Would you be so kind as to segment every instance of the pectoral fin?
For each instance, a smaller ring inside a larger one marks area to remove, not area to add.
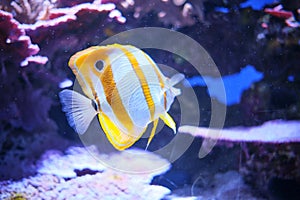
[[[118,127],[107,115],[102,112],[98,114],[98,118],[100,122],[101,126],[107,137],[110,143],[118,150],[124,150],[128,148],[134,144],[141,136],[144,132],[145,130],[137,136],[132,135],[134,134],[126,133],[119,128]]]
[[[172,117],[166,112],[165,113],[160,115],[159,117],[163,120],[165,124],[173,130],[174,134],[176,133],[176,125]]]
[[[59,93],[60,100],[62,105],[62,109],[66,114],[69,125],[74,129],[77,133],[82,134],[88,129],[89,125],[97,113],[95,109],[92,104],[92,101],[88,98],[72,90],[65,89]]]

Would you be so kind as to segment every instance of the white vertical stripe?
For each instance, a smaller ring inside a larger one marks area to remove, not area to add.
[[[109,54],[109,59],[112,61],[111,66],[113,74],[117,89],[123,104],[129,115],[131,119],[135,125],[144,128],[150,121],[150,112],[139,81],[133,68],[129,60],[125,55],[121,49],[115,48],[113,53]]]
[[[101,82],[100,77],[99,77],[95,74],[94,74],[92,70],[89,70],[90,77],[89,77],[95,90],[97,96],[100,102],[100,103],[104,101],[104,100],[106,101],[105,95],[102,83]]]
[[[144,53],[140,50],[134,47],[130,46],[128,48],[133,54],[137,60],[146,78],[155,107],[155,109],[154,118],[158,118],[157,117],[164,112],[164,100],[163,102],[164,97],[163,93],[164,93],[159,82],[159,79],[152,64],[154,64],[157,69],[161,74],[164,80],[164,77],[162,73],[161,73],[159,68],[157,67],[155,63],[151,58],[151,57]],[[151,64],[149,60],[153,62]],[[148,59],[146,57],[147,55]]]

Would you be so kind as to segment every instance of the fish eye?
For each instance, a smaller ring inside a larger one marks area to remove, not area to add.
[[[99,71],[101,72],[103,70],[104,66],[104,61],[100,60],[98,60],[95,64],[95,68]]]

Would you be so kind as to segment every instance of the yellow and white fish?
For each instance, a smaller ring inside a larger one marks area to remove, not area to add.
[[[78,52],[70,58],[69,65],[76,77],[86,97],[72,90],[63,90],[59,94],[63,109],[66,114],[69,123],[79,134],[83,134],[88,128],[93,118],[97,115],[102,128],[111,144],[118,150],[123,150],[133,145],[144,133],[149,123],[154,122],[152,131],[148,140],[147,147],[150,143],[155,133],[159,118],[176,133],[176,125],[172,118],[167,112],[173,102],[175,97],[181,93],[179,89],[172,87],[185,77],[181,74],[177,74],[170,78],[165,77],[150,56],[141,50],[133,46],[127,45],[114,44],[105,46],[94,46]]]

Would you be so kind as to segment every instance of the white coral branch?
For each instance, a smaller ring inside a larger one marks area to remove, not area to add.
[[[186,133],[190,134],[195,137],[200,137],[218,140],[222,140],[238,142],[253,142],[276,143],[283,143],[296,142],[300,142],[300,121],[293,121],[275,120],[273,121],[266,122],[260,126],[246,128],[244,127],[240,127],[224,129],[215,129],[199,127],[189,126],[182,126],[179,128],[179,132]]]

